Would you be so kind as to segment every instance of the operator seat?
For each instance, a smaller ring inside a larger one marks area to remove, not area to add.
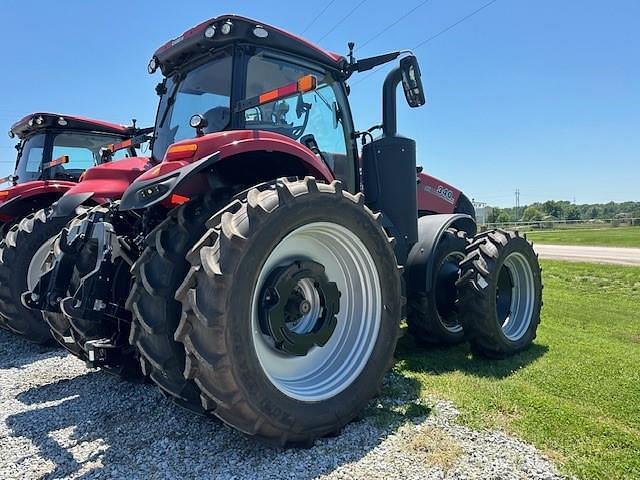
[[[207,122],[207,127],[204,129],[205,133],[210,133],[217,132],[221,131],[227,127],[230,121],[230,109],[227,107],[219,106],[211,109],[204,113],[204,117]]]

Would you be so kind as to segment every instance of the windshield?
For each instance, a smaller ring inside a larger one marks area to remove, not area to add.
[[[46,134],[38,134],[30,137],[23,143],[18,164],[17,163],[15,174],[17,183],[22,183],[41,178],[42,164],[44,153]]]
[[[123,138],[114,136],[74,132],[56,134],[54,138],[51,159],[54,160],[66,155],[70,158],[68,163],[58,165],[48,169],[47,178],[52,179],[58,179],[77,180],[85,170],[100,163],[102,159],[101,150],[111,144],[122,142]],[[110,159],[117,160],[125,157],[130,154],[126,148],[115,152]]]
[[[15,173],[18,183],[41,179],[78,180],[83,171],[101,162],[101,155],[100,150],[110,144],[121,142],[123,138],[117,136],[76,132],[64,132],[56,134],[49,134],[49,141],[44,133],[31,136],[24,142]],[[65,155],[69,157],[68,163],[60,164],[43,170],[43,165],[61,157]],[[113,161],[129,155],[128,150],[122,150],[114,153]]]
[[[194,137],[196,133],[189,123],[190,118],[195,114],[201,114],[207,121],[207,127],[203,129],[205,134],[224,130],[230,122],[230,106],[232,67],[232,56],[230,52],[225,50],[217,53],[204,64],[190,71],[176,84],[176,77],[167,79],[166,86],[166,92],[160,101],[153,148],[154,159],[161,160],[164,156],[168,146],[180,140]]]

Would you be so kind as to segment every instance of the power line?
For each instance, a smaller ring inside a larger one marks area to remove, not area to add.
[[[416,50],[421,47],[437,38],[470,18],[477,14],[481,11],[493,4],[497,2],[497,0],[492,0],[450,25],[441,30],[437,33],[415,45],[411,50]],[[353,83],[353,86],[363,82],[375,74],[385,66],[383,65],[374,69],[374,70],[357,81]]]
[[[427,3],[432,0],[423,0],[423,1],[403,15],[399,18],[367,40],[355,49],[358,50],[363,48],[370,43],[378,38],[388,30],[390,29],[412,14],[421,7]]]
[[[334,31],[362,5],[368,0],[361,0],[358,4],[343,17],[326,33],[321,37],[317,40],[318,43],[328,36]]]
[[[436,34],[426,39],[412,48],[417,49],[428,43],[443,34],[470,18],[491,5],[498,0],[491,0],[476,10],[447,27]]]
[[[329,8],[336,0],[331,0],[331,1],[327,3],[325,7],[319,12],[305,28],[301,31],[301,35],[308,31],[315,23]]]

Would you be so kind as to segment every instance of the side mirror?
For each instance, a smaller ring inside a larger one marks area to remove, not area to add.
[[[424,90],[421,78],[421,74],[417,58],[412,55],[403,58],[400,62],[400,67],[402,75],[402,82],[403,88],[407,102],[411,108],[419,107],[425,104],[426,102]]]

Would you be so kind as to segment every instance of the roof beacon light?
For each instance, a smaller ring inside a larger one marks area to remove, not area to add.
[[[253,34],[258,38],[267,38],[269,34],[267,30],[262,26],[257,24],[253,30]]]
[[[62,126],[66,126],[68,123],[64,117],[60,116],[57,121],[58,125]]]
[[[223,35],[226,35],[230,34],[233,26],[233,23],[229,20],[228,20],[224,22],[220,28]]]
[[[204,34],[205,38],[209,39],[213,38],[216,32],[216,26],[212,24],[213,25],[210,25],[205,29]]]

